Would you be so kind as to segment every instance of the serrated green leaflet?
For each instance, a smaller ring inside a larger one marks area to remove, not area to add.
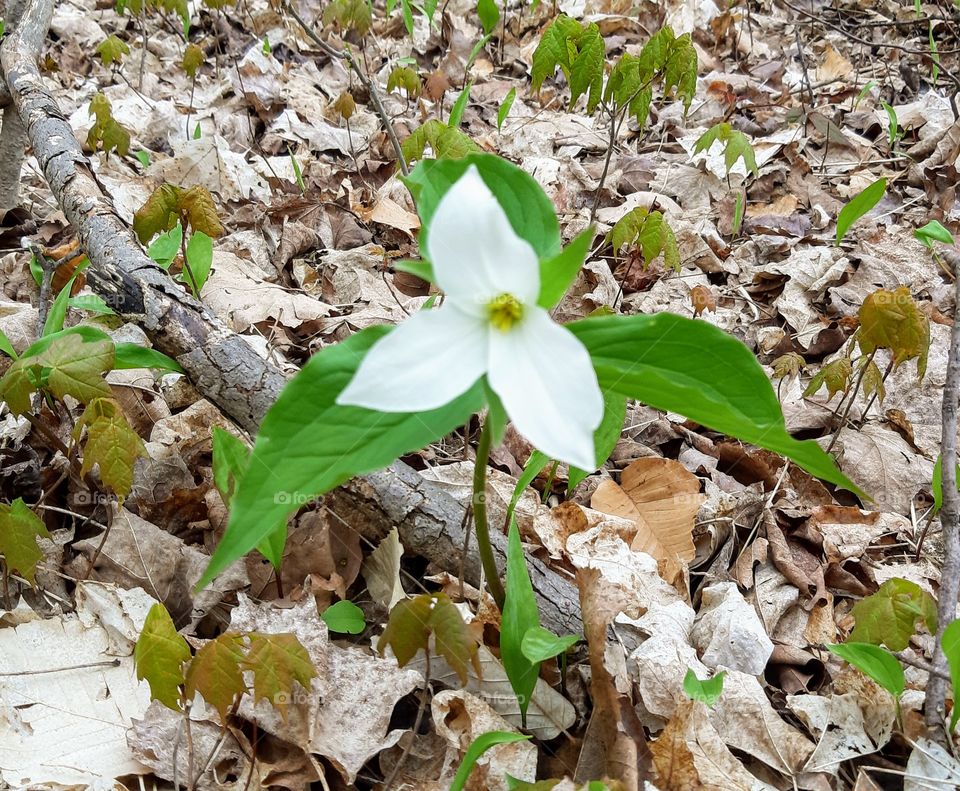
[[[859,494],[863,494],[835,465],[832,459],[813,440],[798,441],[787,432],[780,406],[772,386],[751,352],[737,340],[709,324],[667,313],[652,316],[604,317],[586,319],[566,325],[590,350],[602,390],[616,392],[662,410],[677,412],[706,426],[788,457],[812,474]]]
[[[229,525],[198,585],[202,587],[234,561],[259,544],[283,520],[313,498],[355,476],[387,466],[400,455],[421,448],[461,425],[483,406],[483,390],[479,382],[467,392],[442,408],[422,413],[382,413],[361,408],[336,405],[335,399],[351,379],[368,349],[392,328],[377,325],[363,330],[341,343],[317,353],[285,388],[264,419],[248,468],[232,497]]]

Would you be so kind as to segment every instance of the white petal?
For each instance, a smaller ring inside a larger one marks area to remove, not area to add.
[[[421,311],[405,321],[373,346],[366,355],[354,377],[336,399],[336,404],[358,406],[388,412],[406,412],[423,411],[443,406],[466,391],[485,371],[488,356],[487,325],[476,317],[466,314],[450,304],[438,309]]]
[[[518,431],[540,450],[551,457],[590,471],[596,468],[593,433],[601,422],[604,408],[603,399],[589,354],[584,346],[569,330],[553,322],[546,310],[527,305],[527,314],[519,324],[507,332],[490,330],[490,348],[489,381],[492,388],[500,397],[509,416]]]
[[[464,174],[446,193],[438,205],[430,223],[426,250],[439,286],[453,300],[470,312],[480,312],[489,301],[500,294],[509,293],[524,303],[536,304],[540,283],[537,255],[529,243],[516,234],[498,201],[482,179],[475,165],[471,165]]]

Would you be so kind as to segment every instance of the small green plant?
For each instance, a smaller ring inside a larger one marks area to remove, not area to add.
[[[617,138],[624,122],[632,117],[641,129],[645,126],[654,98],[654,89],[658,88],[662,99],[676,95],[688,110],[695,92],[698,65],[696,51],[688,34],[677,37],[668,25],[654,33],[637,57],[625,52],[610,68],[604,84],[605,46],[598,26],[594,23],[584,24],[561,14],[545,30],[532,58],[532,90],[539,91],[546,79],[560,69],[567,81],[571,95],[569,106],[571,111],[581,97],[586,97],[586,111],[591,115],[599,108],[609,123],[609,137],[604,166],[590,218],[593,223]]]
[[[895,149],[898,140],[902,137],[904,130],[900,127],[896,110],[888,103],[882,100],[881,105],[884,109],[888,118],[888,141],[891,152]]]
[[[110,103],[103,93],[97,93],[90,102],[89,113],[96,119],[87,136],[87,144],[94,151],[100,146],[106,155],[112,150],[122,157],[127,155],[130,144],[130,133],[113,118]]]
[[[886,178],[880,178],[855,196],[841,209],[837,219],[836,244],[839,246],[851,226],[865,215],[877,205],[885,193],[886,187]]]
[[[134,213],[133,228],[142,244],[149,244],[148,255],[164,269],[169,269],[179,252],[183,262],[183,271],[180,275],[181,281],[187,284],[194,296],[198,298],[212,268],[213,238],[219,237],[223,231],[212,196],[206,188],[198,185],[185,189],[169,183],[165,183],[156,188],[141,208]]]
[[[203,51],[197,44],[191,43],[185,48],[181,63],[181,67],[190,79],[191,83],[190,96],[187,115],[184,128],[188,140],[190,136],[189,130],[190,122],[190,118],[193,112],[193,105],[198,71],[204,62],[204,55]]]
[[[491,731],[482,734],[472,741],[465,754],[462,762],[450,786],[450,791],[463,791],[472,772],[479,758],[489,749],[500,744],[508,744],[530,739],[531,737],[523,734],[512,732]]]
[[[363,38],[369,31],[372,21],[372,5],[366,0],[333,0],[324,10],[322,20],[324,25],[332,25],[340,32],[354,31]]]
[[[392,69],[388,77],[387,88],[387,93],[403,90],[408,101],[421,95],[422,85],[420,77],[416,70],[408,65],[398,65]]]
[[[738,130],[733,129],[729,123],[721,122],[708,129],[696,142],[693,152],[698,153],[709,150],[714,143],[718,142],[723,145],[727,183],[730,187],[730,174],[738,159],[742,161],[749,175],[757,176],[759,171],[754,150],[748,137]],[[746,189],[745,185],[735,193],[734,214],[731,229],[733,236],[737,236],[740,232],[746,204]]]
[[[103,65],[108,68],[115,63],[121,65],[124,56],[130,53],[129,46],[122,40],[115,35],[110,35],[97,47],[95,51],[100,57]]]
[[[516,88],[511,88],[498,108],[497,121],[497,126],[498,132],[502,130],[503,125],[507,118],[516,98],[517,93]]]
[[[703,680],[699,679],[692,669],[688,669],[683,681],[683,688],[688,697],[693,700],[701,702],[712,708],[722,694],[726,671],[721,671],[711,678]]]

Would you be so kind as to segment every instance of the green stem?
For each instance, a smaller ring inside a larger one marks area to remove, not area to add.
[[[473,508],[475,529],[481,562],[489,591],[500,609],[504,607],[505,595],[490,540],[486,503],[486,483],[487,467],[491,443],[491,433],[488,421],[481,429],[478,441],[473,480]]]

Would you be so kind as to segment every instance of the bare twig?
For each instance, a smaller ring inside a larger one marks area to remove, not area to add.
[[[397,158],[400,169],[404,176],[409,175],[409,169],[403,154],[399,140],[383,105],[376,85],[359,66],[349,49],[338,49],[322,39],[304,19],[298,13],[289,2],[284,2],[284,8],[297,22],[308,37],[330,57],[344,61],[356,75],[363,86],[367,90],[376,113],[379,117]]]
[[[960,496],[957,489],[956,465],[957,461],[958,395],[960,391],[960,277],[954,280],[955,290],[955,316],[951,334],[951,342],[944,388],[942,414],[942,506],[940,514],[944,546],[944,559],[942,564],[938,606],[938,624],[934,648],[932,665],[937,674],[931,674],[927,687],[924,711],[927,725],[945,742],[947,735],[942,728],[945,716],[945,700],[948,683],[940,676],[948,671],[946,659],[942,649],[943,630],[955,619],[960,581],[960,527],[957,522],[960,515]]]

